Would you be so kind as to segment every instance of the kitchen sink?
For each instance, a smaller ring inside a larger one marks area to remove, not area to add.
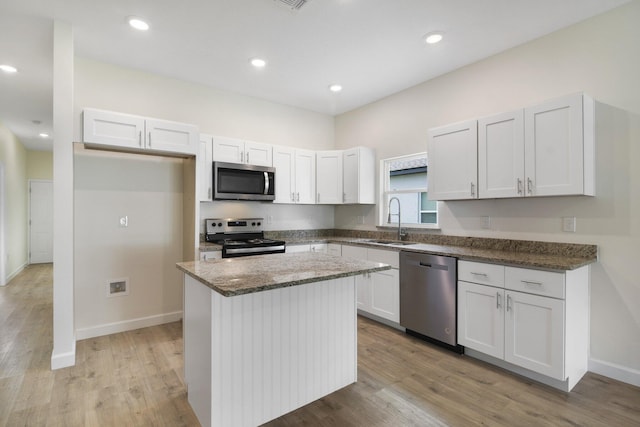
[[[417,243],[411,242],[398,241],[388,240],[367,240],[364,242],[369,243],[387,245],[394,246],[392,245],[403,246],[410,245],[414,245]]]

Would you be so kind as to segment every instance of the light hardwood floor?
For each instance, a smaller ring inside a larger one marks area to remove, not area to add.
[[[271,422],[268,426],[469,426],[478,425],[501,426],[640,426],[640,389],[590,373],[568,394],[530,381],[464,356],[458,356],[361,317],[359,321],[359,382]],[[182,377],[182,343],[180,322],[77,342],[77,366],[55,371],[50,370],[52,343],[51,265],[35,265],[29,267],[0,292],[0,426],[198,426],[197,421],[187,402]]]

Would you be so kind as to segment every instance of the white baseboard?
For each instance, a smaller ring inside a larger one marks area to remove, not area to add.
[[[623,382],[639,387],[640,387],[640,370],[637,370],[596,359],[589,359],[588,366],[588,371]]]
[[[27,263],[25,263],[20,266],[13,272],[8,275],[5,280],[4,285],[6,285],[14,278],[24,270],[24,269],[27,265]]]
[[[75,339],[72,344],[73,346],[70,352],[56,354],[55,349],[52,353],[51,360],[51,369],[54,370],[69,367],[75,365],[76,345]]]
[[[177,321],[182,318],[182,310],[170,313],[165,313],[157,315],[127,320],[111,323],[99,325],[87,328],[77,329],[76,332],[76,339],[79,340],[118,333]]]

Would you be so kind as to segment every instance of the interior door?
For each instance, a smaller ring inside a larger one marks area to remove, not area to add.
[[[30,251],[29,264],[53,262],[53,185],[52,181],[31,180],[29,184],[29,235],[30,239],[29,244]]]

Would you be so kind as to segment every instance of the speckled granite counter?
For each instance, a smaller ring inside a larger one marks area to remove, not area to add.
[[[290,254],[276,254],[215,260],[178,263],[177,268],[222,295],[227,297],[333,279],[389,269],[388,265],[369,261],[348,259],[331,255],[319,253],[294,253]]]
[[[369,240],[386,239],[393,240],[385,235],[362,232],[353,233],[345,236],[333,236],[324,234],[317,236],[292,234],[287,236],[285,232],[272,232],[272,238],[284,239],[289,246],[316,243],[329,243],[348,244],[397,251],[402,250],[455,257],[464,260],[492,263],[514,266],[559,271],[573,270],[597,261],[597,245],[564,243],[464,237],[456,236],[422,235],[411,235],[402,245],[384,244],[374,243]],[[210,251],[221,250],[221,246],[201,241],[201,251]]]

